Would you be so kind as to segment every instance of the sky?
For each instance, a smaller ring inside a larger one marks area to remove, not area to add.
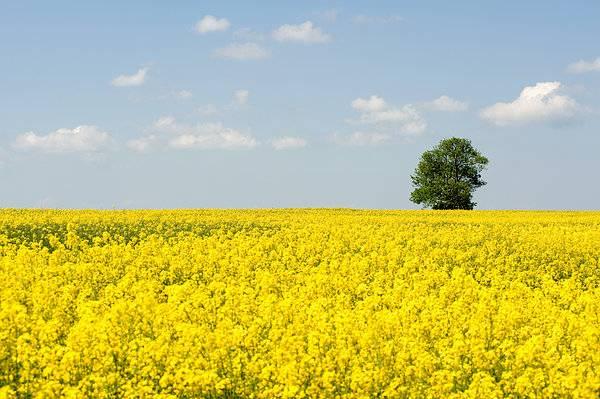
[[[489,183],[474,194],[479,209],[600,209],[600,1],[542,1],[260,1],[36,1],[1,1],[0,23],[0,207],[71,208],[227,208],[330,207],[419,209],[408,200],[412,189],[410,177],[422,153],[449,136],[466,137],[491,161],[483,177]]]

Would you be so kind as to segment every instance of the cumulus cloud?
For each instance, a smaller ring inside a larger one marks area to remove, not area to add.
[[[351,104],[353,108],[359,111],[364,112],[376,112],[384,110],[387,106],[387,105],[384,99],[375,95],[373,95],[366,99],[360,98],[353,100]]]
[[[354,109],[360,112],[359,123],[374,125],[378,125],[379,129],[390,129],[404,134],[415,135],[422,133],[426,128],[426,123],[418,111],[411,103],[400,107],[393,107],[388,105],[383,98],[376,96],[372,96],[368,98],[356,98],[351,104]]]
[[[581,60],[571,64],[567,67],[567,71],[571,73],[577,73],[596,72],[600,72],[600,56],[594,60],[589,61]]]
[[[314,26],[311,21],[307,21],[301,24],[295,25],[286,24],[281,26],[272,32],[272,35],[275,40],[282,42],[319,43],[325,43],[331,41],[331,36],[321,31],[321,29]]]
[[[458,100],[445,95],[443,95],[438,98],[426,104],[428,108],[439,111],[448,112],[457,112],[466,111],[468,108],[468,103],[464,102]]]
[[[392,108],[374,112],[364,113],[360,117],[362,122],[371,124],[372,123],[393,123],[398,130],[403,133],[416,135],[422,133],[426,128],[426,123],[425,121],[414,106],[410,104],[396,108]]]
[[[249,42],[245,43],[233,43],[225,47],[215,50],[214,55],[219,58],[222,58],[238,60],[257,60],[266,58],[270,56],[270,52],[258,44],[253,42]]]
[[[21,150],[36,151],[48,153],[73,153],[77,152],[86,153],[91,153],[98,152],[108,147],[111,142],[111,136],[106,132],[102,131],[95,126],[82,125],[72,129],[66,128],[62,128],[45,135],[39,135],[33,132],[29,132],[18,135],[14,143],[15,148]]]
[[[225,127],[220,123],[204,123],[189,128],[187,133],[183,133],[169,140],[168,145],[173,148],[178,149],[234,149],[253,148],[257,146],[258,142],[252,137],[242,133],[234,129]]]
[[[203,34],[211,32],[226,31],[230,26],[230,22],[225,18],[218,18],[214,16],[210,15],[206,15],[200,20],[196,23],[195,28],[196,32]]]
[[[525,87],[521,92],[518,98],[511,102],[506,103],[500,102],[486,108],[481,111],[480,116],[484,119],[496,125],[501,126],[534,122],[558,122],[570,120],[576,116],[579,111],[579,106],[575,100],[564,94],[560,94],[561,82],[541,82],[533,86]]]
[[[364,132],[358,131],[348,135],[344,135],[334,134],[334,142],[341,145],[358,146],[376,146],[384,143],[390,140],[392,137],[390,134],[378,132]]]
[[[241,90],[236,90],[234,93],[234,98],[235,102],[239,105],[243,105],[247,104],[249,96],[249,91],[247,90],[239,89]]]
[[[297,149],[306,147],[307,143],[305,139],[297,137],[291,137],[287,136],[285,137],[281,137],[271,140],[271,146],[276,150]]]
[[[365,98],[357,98],[351,102],[351,107],[359,113],[359,118],[347,121],[352,124],[358,124],[367,126],[367,128],[348,134],[335,134],[333,139],[335,143],[343,145],[362,146],[372,146],[381,144],[391,140],[396,137],[419,135],[426,130],[427,124],[415,106],[408,104],[401,106],[393,106],[387,103],[382,97],[375,95]]]
[[[148,68],[141,68],[135,73],[131,75],[122,75],[118,76],[112,80],[111,85],[117,87],[128,87],[139,86],[143,85],[146,79]]]
[[[178,149],[224,149],[228,150],[239,149],[249,149],[258,146],[258,141],[249,134],[245,134],[235,129],[229,128],[224,126],[220,123],[201,123],[193,125],[178,123],[172,116],[165,116],[158,119],[152,126],[152,134],[129,141],[127,145],[132,151],[144,152],[156,147]]]

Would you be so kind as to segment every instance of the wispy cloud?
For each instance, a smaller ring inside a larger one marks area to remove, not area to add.
[[[27,151],[37,151],[47,153],[73,153],[77,152],[84,153],[94,153],[108,148],[112,141],[110,134],[101,130],[95,126],[84,125],[73,128],[61,128],[45,135],[39,135],[33,132],[29,132],[17,135],[16,139],[13,145],[15,149]]]
[[[567,71],[571,73],[578,74],[590,72],[600,72],[600,56],[594,60],[587,61],[583,60],[580,60],[576,62],[571,64],[567,67]]]
[[[347,135],[334,134],[334,142],[339,145],[356,146],[377,146],[389,141],[392,137],[389,133],[373,132],[366,132],[358,131]]]
[[[197,108],[198,113],[199,113],[204,116],[209,116],[216,115],[219,111],[218,107],[212,104],[206,104]]]
[[[248,101],[249,97],[249,90],[239,89],[234,92],[234,100],[237,105],[246,105]]]
[[[375,95],[373,95],[368,98],[364,99],[365,98],[358,98],[352,101],[351,106],[356,110],[363,112],[378,112],[383,110],[388,106],[384,99]]]
[[[265,39],[265,34],[254,30],[250,28],[241,28],[232,33],[233,35],[234,39],[242,41],[261,41]]]
[[[215,50],[214,55],[219,58],[223,58],[243,61],[244,60],[257,60],[267,58],[270,56],[270,52],[258,44],[253,42],[248,42],[246,43],[233,43],[225,47]]]
[[[169,140],[168,144],[170,148],[181,149],[247,149],[256,147],[258,143],[256,139],[235,129],[225,127],[220,123],[206,123],[187,128],[188,132],[180,134]]]
[[[154,135],[145,136],[127,141],[126,146],[130,149],[135,152],[139,152],[141,153],[148,152],[155,148],[159,142],[159,138]]]
[[[378,16],[360,14],[353,17],[352,21],[357,24],[375,24],[380,25],[399,22],[403,21],[403,18],[397,15]]]
[[[175,93],[175,97],[179,99],[188,99],[192,97],[193,97],[193,93],[191,91],[185,90],[180,90]]]
[[[307,44],[314,43],[325,43],[331,41],[331,36],[325,33],[319,28],[315,27],[311,21],[307,21],[297,25],[286,24],[281,26],[272,32],[272,36],[276,41],[285,42],[299,42]]]
[[[112,80],[111,84],[116,87],[125,87],[140,86],[144,84],[147,76],[148,68],[141,68],[135,73],[131,75],[120,75]]]
[[[416,107],[411,104],[407,104],[402,106],[392,106],[382,97],[375,95],[364,98],[357,98],[351,102],[352,108],[359,113],[359,118],[348,120],[349,123],[355,125],[364,125],[361,129],[348,134],[342,134],[336,133],[333,138],[334,142],[341,145],[362,146],[374,146],[379,145],[399,137],[407,137],[419,135],[426,130],[427,124],[425,120],[421,115]]]
[[[284,136],[286,137],[281,137],[275,138],[271,140],[271,146],[276,150],[281,150],[296,149],[303,148],[307,146],[307,142],[304,138],[296,137]]]
[[[360,113],[358,123],[373,125],[377,125],[378,130],[389,128],[400,133],[408,135],[414,135],[422,133],[426,128],[427,124],[416,108],[411,104],[398,107],[391,106],[382,98],[374,95],[368,98],[358,98],[351,102],[352,107]]]
[[[445,95],[443,95],[438,98],[432,101],[425,104],[427,108],[432,109],[437,111],[450,112],[459,112],[468,110],[469,106],[467,102],[464,102],[450,97]]]
[[[326,9],[328,10],[318,11],[314,13],[317,17],[323,20],[331,23],[336,22],[337,18],[338,18],[339,12],[337,9]]]
[[[158,119],[153,125],[151,134],[131,140],[126,144],[131,150],[139,152],[146,152],[158,148],[169,148],[178,150],[191,149],[213,150],[214,149],[230,150],[239,149],[250,149],[257,146],[258,142],[255,138],[248,134],[243,133],[238,130],[226,127],[221,122],[213,123],[199,123],[194,125],[178,123],[172,116],[165,116]]]

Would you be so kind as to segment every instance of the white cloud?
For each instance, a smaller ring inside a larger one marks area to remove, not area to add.
[[[234,92],[234,96],[235,102],[239,105],[243,105],[247,104],[249,96],[249,91],[247,90],[239,89],[241,90],[237,90]]]
[[[361,121],[365,123],[387,123],[392,124],[393,128],[398,129],[401,133],[413,135],[417,135],[425,131],[427,125],[425,121],[414,106],[410,104],[401,107],[388,109],[380,111],[361,114]]]
[[[118,76],[112,80],[111,84],[116,87],[125,87],[140,86],[145,83],[148,68],[142,68],[132,75],[122,75]]]
[[[532,86],[525,87],[521,92],[518,98],[511,102],[507,103],[500,102],[486,108],[481,111],[480,116],[484,119],[496,125],[501,126],[533,122],[557,122],[569,120],[576,116],[579,110],[579,106],[575,100],[568,96],[560,93],[561,82],[542,82]]]
[[[135,139],[130,140],[125,144],[128,148],[136,152],[147,152],[157,145],[159,140],[157,136],[153,135],[142,137]]]
[[[174,118],[170,116],[163,116],[158,119],[158,120],[154,122],[154,126],[156,129],[163,130],[170,128],[174,126],[175,126],[175,118]]]
[[[301,24],[295,25],[286,24],[281,26],[272,32],[272,35],[275,40],[282,42],[290,41],[291,42],[314,43],[325,43],[331,41],[331,36],[322,32],[320,28],[314,27],[312,21],[307,21]]]
[[[241,28],[233,32],[233,37],[238,40],[251,41],[261,41],[265,39],[265,35],[263,33],[259,32],[256,31],[249,28]]]
[[[225,47],[215,50],[214,55],[220,58],[225,58],[237,60],[257,60],[266,58],[270,56],[270,52],[258,44],[251,42],[245,43],[233,43]]]
[[[321,18],[326,21],[331,22],[335,22],[337,19],[339,13],[337,9],[330,9],[314,13],[320,18]]]
[[[76,152],[91,153],[100,151],[108,147],[112,140],[109,134],[100,130],[95,126],[82,125],[72,129],[66,128],[59,129],[46,135],[38,135],[32,132],[23,133],[17,136],[14,145],[15,149],[37,151],[49,153],[72,153]]]
[[[383,24],[394,23],[403,21],[402,17],[396,15],[382,16],[372,16],[360,14],[353,17],[353,22],[357,24]]]
[[[379,129],[389,129],[401,133],[411,135],[416,135],[421,133],[425,130],[427,125],[425,121],[414,106],[410,104],[405,105],[401,107],[392,107],[387,104],[383,98],[376,96],[372,96],[366,99],[360,98],[355,99],[351,104],[354,109],[360,112],[359,123],[375,125],[378,125]]]
[[[416,108],[411,104],[400,106],[390,106],[383,98],[375,95],[365,98],[357,98],[351,102],[352,108],[359,112],[359,118],[356,120],[349,120],[348,122],[354,124],[361,124],[368,127],[364,130],[360,130],[346,135],[334,134],[334,142],[341,145],[364,146],[373,146],[382,144],[397,137],[418,135],[426,131],[427,123]]]
[[[169,141],[168,145],[173,148],[178,149],[231,149],[254,148],[258,143],[253,137],[244,134],[234,129],[224,127],[221,123],[207,123],[196,125],[192,132],[179,135]]]
[[[594,60],[589,61],[581,60],[571,64],[567,67],[567,71],[571,73],[577,73],[596,72],[600,72],[600,56]]]
[[[143,137],[129,142],[129,148],[136,150],[145,150],[156,144],[163,144],[161,146],[176,149],[235,149],[252,148],[258,145],[257,140],[252,136],[231,128],[226,127],[219,123],[202,123],[194,125],[182,124],[178,123],[173,117],[167,116],[158,119],[153,125],[154,135]]]
[[[468,108],[468,103],[457,100],[445,95],[443,95],[438,98],[426,104],[430,108],[438,111],[451,112],[455,112],[466,111]]]
[[[192,92],[191,92],[187,90],[181,90],[176,93],[175,94],[177,98],[182,99],[188,99],[192,97],[193,96]]]
[[[211,15],[206,15],[200,20],[196,23],[195,28],[196,32],[203,34],[211,32],[226,31],[230,27],[230,23],[227,19],[223,18],[218,18]]]
[[[276,150],[295,149],[302,148],[306,147],[307,143],[305,139],[297,137],[291,137],[287,136],[285,137],[281,137],[271,140],[272,147]]]
[[[390,134],[378,132],[362,132],[358,131],[348,135],[334,135],[334,141],[338,144],[342,145],[357,146],[374,146],[382,144],[390,140],[392,137]]]
[[[355,99],[351,104],[353,108],[359,111],[364,112],[374,112],[381,111],[387,107],[387,105],[384,99],[375,95],[373,95],[366,99],[360,98]]]
[[[197,109],[200,114],[204,116],[209,116],[217,114],[219,111],[217,107],[215,105],[211,104],[207,104],[201,106]]]

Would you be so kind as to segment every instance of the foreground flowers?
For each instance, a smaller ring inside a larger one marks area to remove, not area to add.
[[[564,397],[595,398],[600,394],[600,213],[542,212],[400,212],[333,210],[229,211],[6,211],[0,211],[0,397],[19,397],[298,398],[442,398]]]

